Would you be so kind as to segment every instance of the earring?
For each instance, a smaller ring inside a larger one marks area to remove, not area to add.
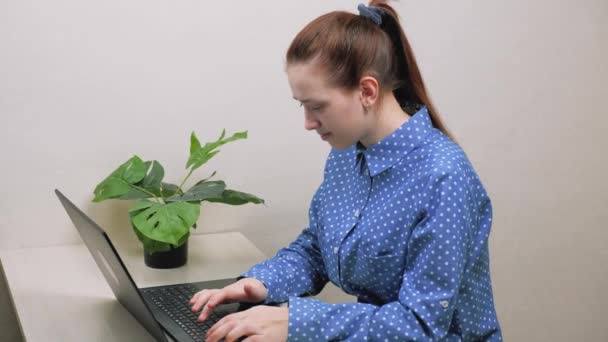
[[[368,114],[368,107],[362,104],[362,109],[363,107],[364,114]]]

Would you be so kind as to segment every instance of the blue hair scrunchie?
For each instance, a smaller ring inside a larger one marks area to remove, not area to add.
[[[377,25],[380,26],[382,23],[382,17],[384,13],[385,12],[381,9],[377,7],[373,6],[366,6],[365,4],[361,3],[360,3],[357,8],[359,12],[359,15],[370,19]]]

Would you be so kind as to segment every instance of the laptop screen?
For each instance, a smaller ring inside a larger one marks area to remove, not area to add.
[[[119,302],[147,329],[149,333],[159,341],[168,341],[161,327],[142,298],[135,284],[106,233],[93,221],[69,200],[59,191],[55,189],[55,192],[77,230]]]

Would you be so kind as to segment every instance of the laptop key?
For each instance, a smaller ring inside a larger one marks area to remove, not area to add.
[[[182,328],[185,333],[196,340],[204,340],[206,332],[218,321],[226,314],[219,315],[213,311],[204,322],[198,322],[198,313],[192,312],[189,302],[190,298],[199,290],[191,285],[185,286],[177,286],[158,289],[146,289],[143,294],[150,299],[154,303]]]

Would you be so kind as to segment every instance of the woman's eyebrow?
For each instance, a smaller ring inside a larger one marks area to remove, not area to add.
[[[295,97],[292,98],[295,100],[297,100],[301,102],[301,103],[312,102],[316,101],[317,100],[311,99],[307,99],[299,100]]]
[[[298,100],[301,104],[312,103],[322,106],[327,104],[327,101],[323,100],[309,99],[304,99],[302,100]],[[295,97],[293,98],[296,100],[297,100]]]

